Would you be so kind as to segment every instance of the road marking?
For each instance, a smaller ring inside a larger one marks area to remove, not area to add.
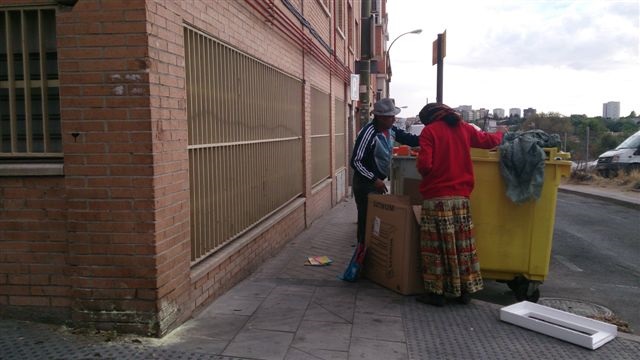
[[[557,260],[568,268],[574,271],[578,272],[582,272],[583,270],[574,264],[564,257],[559,255],[555,255],[555,257]]]
[[[636,289],[640,289],[640,288],[636,286],[622,285],[617,285],[617,284],[613,286],[623,288]]]

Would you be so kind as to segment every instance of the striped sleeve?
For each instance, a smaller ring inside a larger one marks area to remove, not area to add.
[[[363,163],[363,159],[366,153],[367,149],[373,140],[375,132],[374,126],[369,126],[364,128],[357,138],[352,157],[351,164],[354,169],[364,177],[370,180],[374,180],[375,175],[365,167]]]

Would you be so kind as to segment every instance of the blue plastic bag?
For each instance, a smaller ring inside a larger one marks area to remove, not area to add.
[[[342,275],[338,277],[342,280],[351,282],[355,282],[359,277],[361,271],[364,264],[364,260],[366,253],[366,246],[362,243],[358,243],[358,244],[347,267]]]

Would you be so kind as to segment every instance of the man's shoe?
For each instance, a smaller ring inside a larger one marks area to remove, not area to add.
[[[427,294],[420,295],[416,297],[416,301],[426,304],[432,305],[434,306],[441,307],[445,305],[445,300],[444,295],[431,293],[425,293]]]

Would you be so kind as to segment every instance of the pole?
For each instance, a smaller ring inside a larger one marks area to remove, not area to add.
[[[371,14],[371,0],[361,0],[361,47],[359,67],[360,80],[359,97],[360,106],[359,111],[360,126],[361,128],[369,122],[369,114],[370,108],[369,104],[370,100],[370,62],[372,50],[371,47],[371,27],[372,23]]]
[[[586,131],[586,159],[585,170],[588,165],[587,165],[589,161],[589,142],[590,132],[590,128],[591,127],[587,126]]]
[[[391,72],[391,66],[390,51],[395,42],[400,38],[405,35],[410,34],[420,34],[422,31],[422,29],[418,29],[410,31],[409,31],[402,34],[396,37],[391,43],[388,48],[386,52],[388,54],[386,55],[387,61],[387,68],[389,72],[388,80],[386,83],[386,96],[388,97],[390,96],[389,85],[391,81],[390,70]]]
[[[438,34],[437,41],[437,98],[436,102],[439,104],[443,104],[443,34]]]

